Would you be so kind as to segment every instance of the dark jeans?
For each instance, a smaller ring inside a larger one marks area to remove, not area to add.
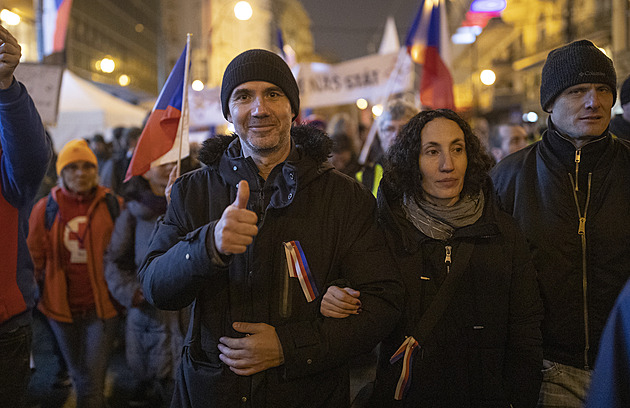
[[[104,321],[97,317],[96,312],[93,310],[83,315],[73,315],[73,323],[65,323],[49,319],[50,326],[56,338],[68,368],[77,396],[77,407],[86,408],[101,408],[105,406],[104,388],[106,373],[110,355],[116,335],[119,316]]]
[[[32,335],[32,330],[30,326],[23,326],[11,332],[0,335],[0,406],[20,408],[25,406],[26,394],[30,373],[30,359]]]

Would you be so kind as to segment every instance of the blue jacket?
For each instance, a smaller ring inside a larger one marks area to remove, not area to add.
[[[600,351],[598,355],[585,406],[587,408],[620,408],[630,406],[630,280],[619,296],[607,322],[600,344]]]
[[[28,232],[28,221],[34,198],[47,168],[51,153],[51,146],[45,134],[41,120],[32,100],[23,84],[14,81],[9,88],[0,91],[0,229],[0,284],[0,333],[5,333],[30,323],[30,310],[34,307],[37,290],[33,274],[33,264],[26,243]]]

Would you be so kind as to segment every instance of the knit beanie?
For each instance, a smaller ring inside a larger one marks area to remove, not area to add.
[[[223,115],[227,119],[229,112],[229,99],[233,90],[240,85],[246,82],[253,81],[265,81],[276,85],[280,87],[289,100],[294,115],[293,120],[299,114],[299,91],[297,83],[290,69],[284,60],[276,54],[262,49],[253,49],[244,52],[237,56],[230,62],[225,71],[223,77],[221,91],[221,99]]]
[[[630,102],[630,75],[623,83],[621,87],[620,94],[620,102],[622,106]]]
[[[81,161],[85,161],[94,164],[98,169],[98,164],[96,156],[88,146],[87,142],[82,139],[76,139],[70,141],[62,148],[57,157],[56,166],[57,174],[60,175],[64,167],[74,162]]]
[[[579,40],[551,51],[548,55],[542,70],[540,93],[541,106],[546,113],[556,97],[567,88],[584,83],[598,83],[608,85],[613,93],[613,104],[616,99],[616,74],[612,60],[608,57],[589,40]]]

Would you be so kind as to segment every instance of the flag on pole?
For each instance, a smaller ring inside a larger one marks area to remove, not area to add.
[[[188,43],[175,65],[162,89],[155,105],[148,119],[136,146],[126,174],[125,183],[132,177],[146,173],[151,168],[152,164],[160,164],[175,161],[182,157],[176,139],[182,143],[184,136],[187,140],[187,126],[183,126],[186,118],[187,106],[186,84],[188,76],[189,61]],[[173,159],[163,161],[159,163],[155,163],[172,150],[178,151]],[[180,117],[185,119],[180,121]]]
[[[448,38],[444,0],[423,0],[406,38],[406,47],[413,60],[424,66],[420,86],[420,96],[422,104],[435,109],[440,108],[454,109],[453,82],[451,74],[445,61],[448,50]]]
[[[43,45],[44,55],[48,55],[65,50],[65,41],[72,3],[72,0],[44,0],[42,13]]]
[[[286,55],[284,49],[284,41],[282,31],[279,27],[278,29],[277,27],[276,34],[277,45],[279,49],[280,55],[286,62]]]
[[[276,37],[277,45],[279,49],[279,55],[284,59],[288,66],[292,69],[297,63],[295,50],[294,52],[293,48],[289,44],[285,44],[282,31],[279,27],[276,32]]]

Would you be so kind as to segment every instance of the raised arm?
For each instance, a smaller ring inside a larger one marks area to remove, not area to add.
[[[33,199],[45,174],[52,152],[50,143],[45,134],[41,119],[24,85],[14,80],[13,73],[19,62],[21,54],[21,48],[15,38],[4,28],[0,26],[0,146],[2,150],[1,170],[2,192],[7,201],[16,207],[20,207]]]

